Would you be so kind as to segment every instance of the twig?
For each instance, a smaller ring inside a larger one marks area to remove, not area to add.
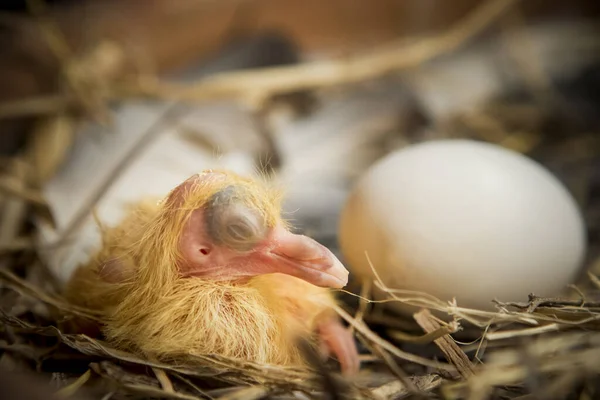
[[[530,32],[523,29],[526,25],[525,17],[520,7],[516,6],[503,18],[503,23],[504,29],[500,32],[504,33],[504,44],[509,56],[511,57],[522,76],[525,84],[535,95],[545,94],[549,93],[556,94],[550,79],[545,72],[539,58],[535,53],[536,48],[533,43]]]
[[[183,382],[189,386],[203,396],[209,399],[209,400],[213,400],[213,397],[201,389],[195,384],[180,374],[172,371],[171,375],[176,378]]]
[[[568,287],[572,289],[578,294],[580,298],[581,304],[586,304],[586,296],[581,289],[574,284],[569,284]]]
[[[488,356],[487,363],[479,367],[477,373],[464,381],[448,385],[442,390],[447,397],[455,398],[482,399],[490,398],[493,387],[520,384],[531,376],[532,370],[541,377],[552,377],[553,382],[562,375],[573,372],[582,378],[589,377],[595,379],[600,371],[600,365],[598,356],[600,351],[600,336],[596,333],[566,333],[559,335],[555,335],[545,338],[529,341],[525,347],[513,346],[499,350],[493,351]],[[457,394],[455,389],[466,389],[470,389],[468,397],[466,393]],[[548,395],[541,395],[535,398],[546,399]]]
[[[476,393],[486,392],[494,386],[514,384],[521,381],[527,377],[528,371],[527,367],[518,362],[518,357],[515,357],[516,363],[509,365],[492,365],[480,371],[470,379],[467,383],[472,389]],[[538,366],[541,372],[548,373],[553,373],[578,367],[582,369],[579,373],[592,372],[597,373],[600,366],[597,360],[600,355],[600,349],[595,348],[578,351],[568,352],[546,360]],[[469,398],[478,399],[487,397],[474,396]],[[519,351],[516,349],[509,352],[515,353]],[[462,383],[456,385],[462,387]]]
[[[473,358],[478,361],[479,365],[483,363],[482,358],[487,348],[487,342],[485,339],[488,332],[490,328],[491,324],[489,324],[489,325],[485,327],[484,331],[480,340],[478,344]]]
[[[388,399],[399,399],[404,397],[410,393],[404,385],[399,381],[396,380],[373,389],[372,393],[381,398]],[[436,375],[427,375],[425,376],[412,377],[414,378],[412,380],[421,393],[425,392],[429,392],[435,389],[441,385],[443,381],[441,377]]]
[[[62,388],[55,393],[57,397],[64,398],[68,398],[74,394],[90,379],[91,375],[91,370],[89,369],[72,383]]]
[[[41,218],[48,222],[51,226],[55,226],[55,222],[49,205],[39,192],[29,187],[25,184],[29,176],[29,171],[21,171],[19,177],[14,174],[8,175],[0,178],[0,194],[4,194],[8,197],[14,198],[5,202],[5,207],[8,207],[12,202],[12,207],[22,207],[24,202],[30,203],[35,213]],[[15,218],[15,212],[12,210],[8,213],[11,218]]]
[[[0,192],[10,196],[16,197],[36,205],[40,206],[47,207],[47,203],[43,197],[38,191],[30,189],[17,182],[13,179],[10,179],[6,177],[0,177]]]
[[[309,364],[313,368],[317,371],[317,375],[320,382],[325,393],[327,393],[330,400],[340,400],[345,397],[343,394],[345,389],[336,380],[331,372],[327,369],[324,361],[321,357],[319,353],[308,339],[301,336],[298,341],[298,347]]]
[[[381,290],[388,294],[390,298],[382,302],[399,302],[418,307],[423,308],[431,309],[444,312],[451,316],[455,316],[465,320],[479,327],[485,327],[489,325],[491,321],[497,322],[506,321],[512,321],[524,323],[532,325],[538,325],[538,320],[533,318],[529,315],[525,316],[524,313],[501,313],[458,307],[455,301],[447,305],[439,299],[427,293],[413,290],[401,290],[388,288],[382,280],[371,261],[367,252],[365,252],[365,257],[374,276],[375,285]],[[549,320],[550,318],[543,316],[535,316],[541,320]],[[409,297],[402,298],[397,295],[402,294]],[[558,322],[555,318],[551,322]]]
[[[15,100],[8,102],[4,102],[0,104],[0,119],[13,118],[17,117],[53,115],[63,111],[73,105],[73,99],[63,94],[52,94],[20,100]]]
[[[187,360],[182,363],[169,364],[162,362],[156,362],[132,353],[112,347],[101,340],[94,339],[83,334],[69,334],[63,333],[57,328],[53,326],[37,326],[7,314],[4,310],[0,309],[0,322],[24,332],[34,333],[40,335],[59,338],[63,344],[85,355],[110,359],[140,366],[159,368],[171,373],[178,373],[197,378],[212,379],[222,382],[239,385],[255,385],[259,383],[271,387],[275,385],[289,389],[305,391],[314,389],[316,383],[314,375],[304,368],[298,368],[249,362],[242,359],[215,355],[190,354]],[[117,368],[111,365],[112,370]],[[120,376],[121,372],[116,373]]]
[[[116,392],[111,392],[107,393],[104,397],[103,396],[101,400],[110,400],[115,393]]]
[[[111,366],[113,365],[109,362],[104,361],[99,363],[91,363],[90,368],[98,375],[113,381],[123,388],[146,397],[167,399],[190,400],[200,400],[199,397],[174,391],[169,391],[144,382],[133,382],[124,374],[122,370]]]
[[[34,250],[34,244],[32,239],[28,237],[16,237],[10,242],[0,246],[0,255],[3,255],[9,253],[26,250]]]
[[[49,47],[63,67],[67,67],[69,60],[72,56],[72,53],[62,33],[58,27],[50,18],[46,17],[47,8],[45,2],[41,0],[27,0],[26,3],[29,11],[37,20],[38,24]]]
[[[448,334],[435,340],[434,342],[446,356],[451,363],[455,366],[457,370],[463,378],[468,378],[473,375],[475,367],[463,351],[452,339]],[[424,309],[412,315],[418,324],[422,327],[425,332],[433,332],[439,329],[441,325],[436,321],[428,310]]]
[[[23,198],[18,196],[4,199],[1,211],[0,236],[0,246],[4,247],[10,244],[20,233],[23,227],[27,217],[27,205]],[[21,159],[14,159],[10,168],[9,172],[12,176],[13,189],[17,192],[21,193],[26,190],[27,182],[28,167]]]
[[[91,311],[87,309],[72,305],[60,299],[50,295],[34,285],[21,279],[5,268],[0,268],[0,282],[3,280],[4,284],[23,295],[32,297],[44,303],[71,314],[93,320],[98,321],[98,316]]]
[[[600,279],[595,275],[593,273],[588,271],[587,273],[588,277],[593,284],[597,289],[600,289]]]
[[[518,0],[490,0],[481,5],[444,33],[434,37],[422,39],[402,47],[392,45],[369,54],[341,60],[308,63],[295,66],[265,68],[257,71],[243,71],[217,74],[202,80],[195,84],[183,86],[158,82],[153,85],[123,87],[121,96],[138,95],[183,101],[199,101],[219,99],[237,99],[252,104],[263,104],[268,99],[281,94],[319,88],[325,88],[365,81],[405,69],[412,68],[443,54],[450,53],[481,32],[510,8]]]
[[[377,344],[395,356],[399,358],[425,366],[451,372],[456,370],[451,365],[433,361],[401,350],[396,347],[387,341],[381,338],[367,327],[364,323],[357,321],[349,314],[340,307],[338,306],[333,306],[334,310],[355,329],[369,340]]]
[[[521,153],[528,153],[533,149],[541,142],[542,138],[540,134],[533,132],[518,132],[507,131],[498,118],[493,116],[488,113],[477,110],[467,111],[462,115],[455,117],[455,121],[462,123],[472,132],[478,137],[486,141],[498,144],[503,147],[505,147]]]
[[[407,334],[401,331],[394,330],[392,331],[388,331],[389,335],[395,339],[400,341],[413,343],[418,344],[426,344],[434,341],[448,334],[455,333],[456,329],[451,326],[440,326],[439,328],[433,331],[427,333],[423,335],[418,336]]]
[[[418,395],[421,393],[410,379],[408,375],[396,362],[385,349],[373,342],[369,342],[364,336],[359,333],[356,335],[360,342],[368,349],[375,361],[383,360],[389,370],[401,383],[404,390],[412,394]]]
[[[85,58],[78,60],[60,28],[52,18],[48,17],[46,13],[47,9],[45,2],[42,0],[26,0],[29,11],[36,20],[43,37],[47,44],[50,50],[56,58],[61,68],[60,71],[69,92],[74,95],[79,105],[90,115],[94,116],[97,121],[101,123],[109,120],[109,113],[102,103],[102,99],[94,98],[94,96],[102,96],[100,87],[92,85],[93,90],[90,92],[90,84],[96,77],[88,72],[82,72],[82,68],[85,64]],[[96,62],[95,66],[99,71],[103,71],[103,66],[98,64],[97,60],[92,60]]]
[[[156,377],[164,391],[169,393],[173,393],[175,392],[171,381],[168,376],[164,370],[158,368],[152,367],[152,369]]]
[[[514,337],[531,336],[549,332],[554,332],[560,330],[560,324],[549,324],[543,326],[518,330],[514,330],[495,332],[487,333],[484,338],[490,340],[499,340],[506,339]]]
[[[419,328],[415,323],[406,319],[399,319],[394,316],[379,314],[379,315],[372,312],[363,317],[367,325],[380,325],[384,326],[388,329],[393,330],[402,331],[405,335],[407,331],[415,331]],[[411,335],[409,336],[415,337],[415,335]]]
[[[570,306],[577,307],[596,308],[600,307],[600,302],[588,302],[580,300],[570,300],[558,298],[537,297],[533,294],[529,294],[529,300],[527,303],[521,302],[504,302],[494,301],[498,304],[504,306],[510,306],[521,309],[526,309],[527,313],[532,313],[539,307],[559,307]]]
[[[423,395],[416,386],[409,378],[407,374],[396,362],[389,354],[387,351],[382,348],[377,344],[375,343],[371,346],[374,353],[375,352],[382,359],[388,367],[391,372],[395,375],[404,386],[408,392],[419,396]]]
[[[364,315],[368,308],[369,303],[366,301],[361,301],[360,298],[370,298],[371,288],[372,285],[370,281],[366,281],[362,283],[360,296],[358,308],[354,316],[355,320],[359,321],[363,321]]]
[[[439,299],[427,293],[413,290],[392,289],[386,286],[377,272],[370,259],[367,253],[365,253],[366,258],[374,276],[374,282],[377,287],[389,295],[389,299],[377,301],[381,303],[388,302],[398,302],[417,307],[440,311],[459,319],[463,319],[480,328],[484,328],[491,324],[496,324],[506,322],[516,322],[529,325],[538,326],[542,322],[558,323],[570,326],[582,326],[593,322],[600,321],[600,313],[589,313],[589,309],[579,307],[574,310],[587,311],[586,316],[578,320],[571,320],[559,318],[555,315],[545,315],[541,313],[509,312],[505,307],[510,303],[503,303],[497,300],[493,301],[502,308],[502,312],[494,312],[468,308],[458,307],[455,299],[451,302],[445,303]],[[399,293],[400,294],[408,297],[398,297]]]
[[[232,393],[226,394],[218,398],[218,400],[254,400],[262,398],[268,394],[268,390],[266,388],[258,386],[252,386],[243,388]]]

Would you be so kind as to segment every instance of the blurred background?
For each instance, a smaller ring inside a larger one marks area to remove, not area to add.
[[[598,23],[600,1],[486,0],[327,0],[105,0],[1,1],[0,26],[0,247],[3,262],[45,287],[65,279],[99,242],[96,218],[107,225],[117,222],[130,202],[160,195],[201,169],[225,167],[249,174],[267,174],[286,188],[285,215],[301,230],[337,251],[338,215],[355,180],[373,163],[390,152],[416,142],[439,138],[462,137],[494,143],[523,153],[541,162],[567,186],[584,212],[590,251],[585,265],[600,274],[600,27]],[[51,277],[27,273],[30,264],[50,265]]]
[[[2,3],[0,62],[0,152],[3,158],[3,194],[20,193],[28,199],[5,198],[0,248],[26,248],[25,232],[27,221],[36,223],[43,254],[65,277],[97,241],[91,214],[95,211],[107,224],[117,221],[125,204],[150,195],[160,195],[190,174],[203,168],[226,167],[249,173],[266,172],[287,187],[286,211],[297,226],[335,248],[338,215],[353,181],[370,165],[388,152],[414,142],[442,137],[467,137],[493,142],[523,152],[544,163],[566,183],[588,215],[591,242],[597,242],[598,150],[598,3],[594,1],[440,1],[361,0],[349,1],[193,0],[9,1]],[[234,74],[268,68],[260,75]]]

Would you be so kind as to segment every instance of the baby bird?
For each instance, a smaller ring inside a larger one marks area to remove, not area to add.
[[[316,333],[322,350],[338,359],[343,373],[352,374],[359,369],[358,355],[352,335],[342,324],[332,307],[336,302],[328,288],[341,288],[347,284],[348,272],[328,249],[308,237],[291,233],[281,214],[281,193],[268,185],[227,171],[205,171],[191,177],[171,191],[159,204],[139,203],[119,225],[104,232],[103,246],[87,265],[79,266],[66,286],[65,295],[68,301],[101,312],[103,324],[100,328],[106,339],[115,345],[161,361],[175,361],[191,354],[217,354],[262,363],[300,366],[305,362],[295,343],[296,336]]]

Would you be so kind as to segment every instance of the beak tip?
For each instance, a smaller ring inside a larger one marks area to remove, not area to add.
[[[340,283],[337,288],[341,288],[345,287],[348,283],[349,277],[349,272],[337,258],[335,258],[331,269],[332,274]]]

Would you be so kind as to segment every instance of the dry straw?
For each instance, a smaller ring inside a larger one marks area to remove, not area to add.
[[[106,102],[143,96],[179,102],[197,102],[225,98],[241,101],[258,115],[274,96],[301,90],[318,90],[365,81],[415,67],[438,56],[451,53],[511,11],[505,30],[521,22],[514,9],[515,0],[493,0],[485,2],[444,33],[433,37],[395,44],[355,58],[215,75],[183,88],[151,79],[122,80],[117,78],[123,55],[119,48],[107,42],[88,54],[76,56],[63,47],[60,36],[49,21],[39,20],[46,38],[63,65],[64,90],[57,94],[0,105],[0,118],[29,115],[40,117],[25,154],[4,163],[0,180],[0,243],[1,319],[4,325],[0,337],[0,365],[36,370],[41,374],[52,374],[61,387],[57,395],[67,399],[86,389],[96,390],[100,398],[118,398],[125,393],[139,396],[177,399],[342,398],[464,398],[476,400],[489,398],[558,399],[576,391],[583,398],[598,393],[596,381],[600,370],[600,280],[596,277],[600,264],[591,262],[588,278],[572,290],[570,298],[540,298],[532,294],[525,303],[496,302],[495,312],[465,308],[456,302],[445,302],[428,294],[389,288],[377,277],[372,284],[387,295],[385,300],[371,300],[369,283],[364,285],[357,308],[339,307],[335,310],[353,329],[363,348],[363,372],[352,379],[343,379],[301,344],[312,364],[304,369],[254,363],[209,354],[194,357],[184,364],[144,359],[84,335],[67,334],[56,328],[65,322],[65,316],[99,318],[88,310],[72,306],[61,297],[48,272],[35,255],[31,232],[24,228],[30,215],[52,219],[40,189],[68,154],[78,121],[91,118],[109,125]],[[598,154],[598,137],[587,131],[552,143],[537,130],[544,118],[543,109],[508,103],[490,103],[438,125],[442,136],[462,135],[493,142],[526,153],[536,150],[564,165],[589,162]],[[79,219],[86,217],[123,170],[166,123],[172,123],[177,116],[171,110],[144,137],[140,145],[111,173]],[[526,39],[513,54],[534,92],[546,95],[554,90],[528,55]],[[401,302],[419,309],[413,317],[399,317],[381,311],[386,302]],[[584,194],[592,183],[578,179]],[[527,130],[510,130],[515,123],[531,127]],[[445,321],[433,315],[446,315]],[[98,70],[89,65],[104,65]]]

